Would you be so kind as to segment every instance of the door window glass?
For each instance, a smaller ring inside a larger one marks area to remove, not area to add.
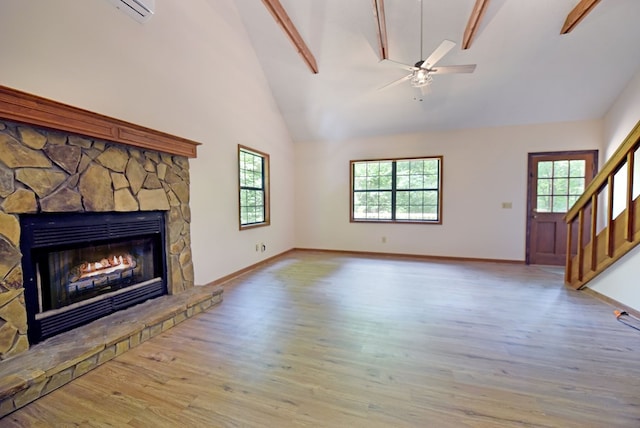
[[[537,187],[536,212],[542,212],[565,213],[578,199],[583,193],[585,186],[585,166],[586,164],[584,160],[556,160],[552,161],[542,161],[538,162],[537,176]]]

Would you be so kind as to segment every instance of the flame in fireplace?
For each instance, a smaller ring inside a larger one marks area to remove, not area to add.
[[[100,275],[109,274],[114,272],[132,269],[136,267],[136,260],[129,254],[122,255],[114,255],[97,261],[85,262],[80,265],[78,279],[86,278]]]

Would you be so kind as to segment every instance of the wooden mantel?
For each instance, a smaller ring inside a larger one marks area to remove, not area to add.
[[[80,134],[85,136],[103,139],[145,149],[193,158],[197,157],[197,147],[200,143],[95,113],[37,96],[0,85],[0,118],[33,125]]]

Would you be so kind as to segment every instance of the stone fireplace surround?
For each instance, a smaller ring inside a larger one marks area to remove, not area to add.
[[[166,148],[171,136],[15,91],[0,86],[0,417],[32,401],[145,340],[221,301],[220,287],[195,287],[191,255],[188,156],[195,155],[195,143],[176,137],[176,148],[171,154],[153,149],[158,141]],[[88,325],[52,338],[29,349],[20,248],[20,215],[28,213],[81,212],[132,212],[137,211],[165,211],[168,295],[109,316]],[[82,134],[68,131],[85,128],[89,131]],[[25,112],[25,104],[34,109],[37,113]],[[22,118],[34,115],[35,120],[26,122]],[[94,137],[112,134],[112,139]],[[49,122],[61,124],[53,130]],[[100,130],[95,123],[107,125]],[[152,138],[146,138],[146,131],[150,131]]]
[[[168,294],[175,294],[194,286],[190,242],[189,177],[187,158],[125,147],[121,145],[0,120],[0,245],[0,348],[0,360],[12,357],[28,349],[19,238],[20,234],[18,216],[26,213],[49,212],[122,212],[159,210],[167,212],[168,260]]]

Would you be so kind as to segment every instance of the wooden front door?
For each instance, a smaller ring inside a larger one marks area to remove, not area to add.
[[[563,218],[568,210],[582,194],[585,188],[595,175],[597,167],[597,151],[588,151],[559,152],[545,153],[530,153],[528,165],[527,243],[526,262],[530,264],[564,265],[566,261],[567,239],[567,227]]]

